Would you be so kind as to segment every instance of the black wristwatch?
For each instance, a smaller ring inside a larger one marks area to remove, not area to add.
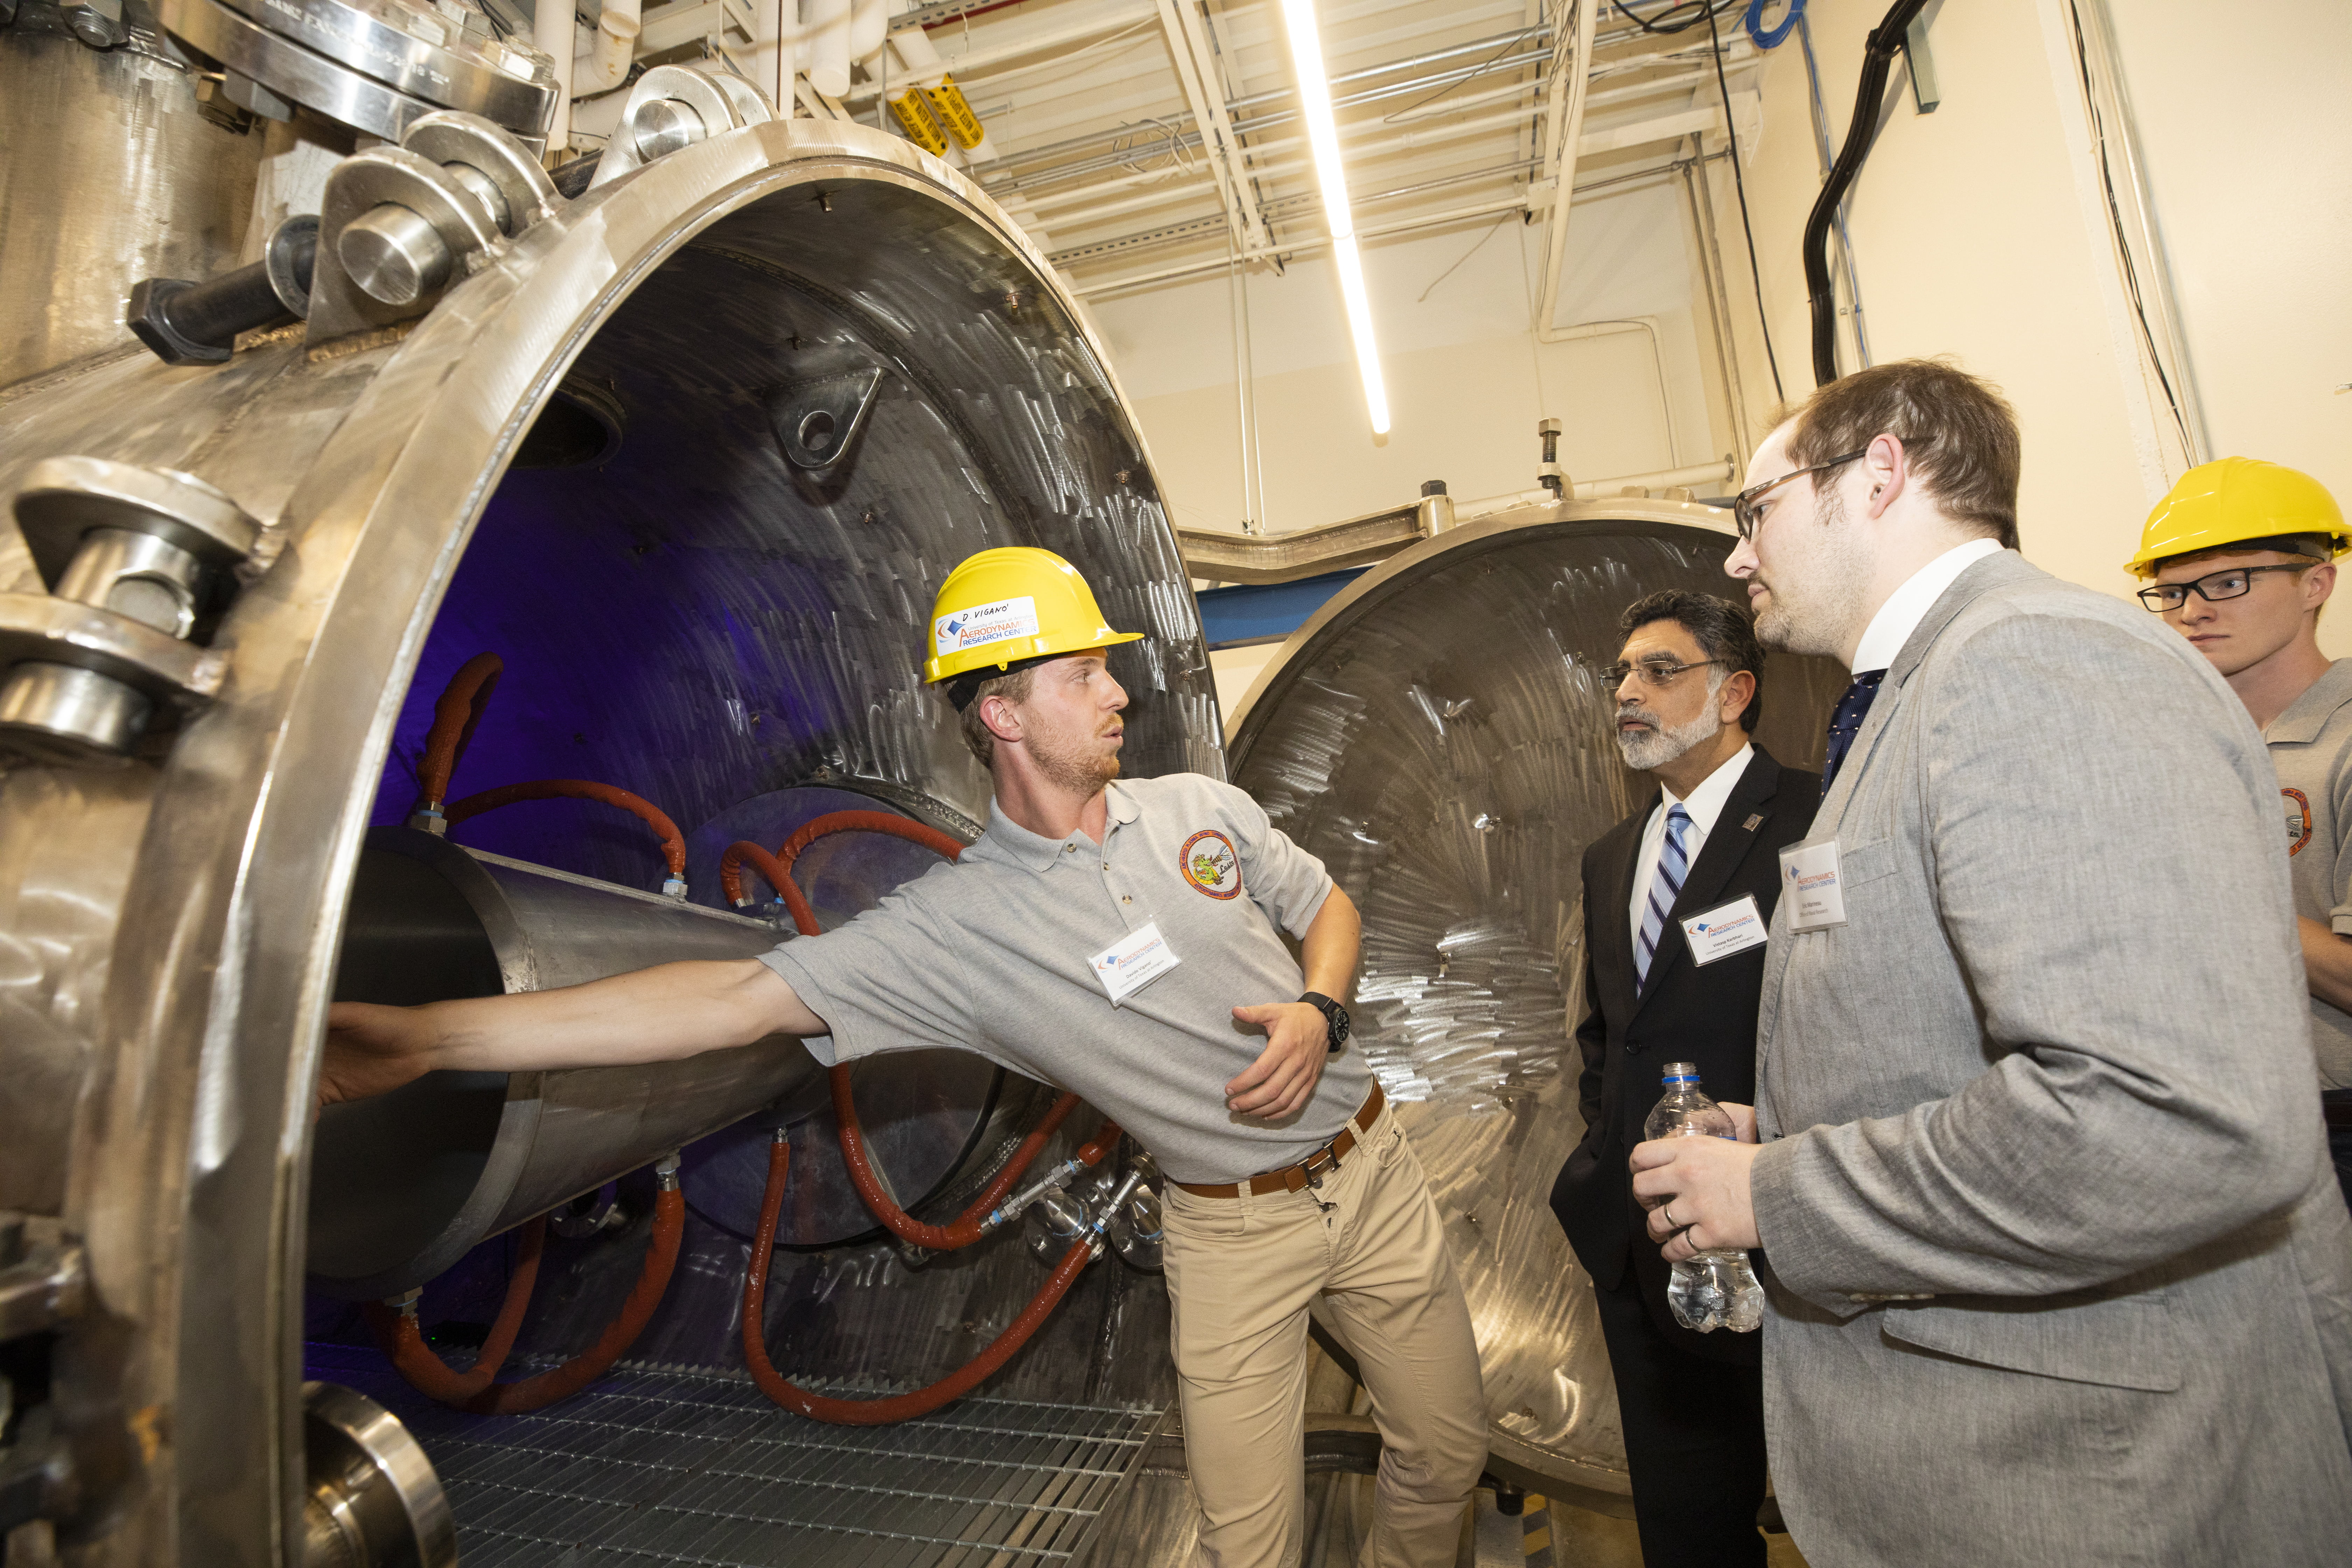
[[[1315,1006],[1325,1016],[1328,1027],[1328,1049],[1330,1054],[1339,1054],[1350,1034],[1350,1020],[1347,1010],[1336,1000],[1318,993],[1309,992],[1300,996],[1299,1001]]]

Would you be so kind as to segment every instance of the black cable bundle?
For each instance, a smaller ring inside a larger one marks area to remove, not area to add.
[[[1880,25],[1868,36],[1856,104],[1844,142],[1808,218],[1802,239],[1803,262],[1811,310],[1812,356],[1817,386],[1837,379],[1834,290],[1827,258],[1827,239],[1837,207],[1857,174],[1874,139],[1885,84],[1895,55],[1903,48],[1909,25],[1925,7],[1928,0],[1897,0]]]

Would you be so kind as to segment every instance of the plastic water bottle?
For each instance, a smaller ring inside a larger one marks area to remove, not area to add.
[[[1766,1300],[1744,1250],[1717,1249],[1673,1264],[1668,1290],[1669,1304],[1678,1323],[1702,1334],[1723,1327],[1738,1333],[1757,1331],[1762,1321]],[[1728,1113],[1700,1090],[1700,1077],[1694,1063],[1667,1063],[1663,1077],[1664,1093],[1644,1121],[1645,1139],[1703,1136],[1736,1139],[1736,1129]]]

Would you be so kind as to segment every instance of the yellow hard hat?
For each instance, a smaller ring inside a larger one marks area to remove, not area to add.
[[[1086,581],[1066,561],[1050,551],[1027,546],[990,549],[968,558],[951,571],[935,598],[930,626],[931,654],[924,663],[926,683],[939,683],[975,670],[1006,671],[1016,664],[1096,649],[1139,639],[1145,634],[1118,632],[1108,626]]]
[[[2352,531],[2329,490],[2310,476],[2278,464],[2231,456],[2189,468],[2148,517],[2139,552],[2127,563],[2127,569],[2142,577],[2152,576],[2160,561],[2239,543],[2299,534],[2328,534],[2334,555],[2352,547]]]

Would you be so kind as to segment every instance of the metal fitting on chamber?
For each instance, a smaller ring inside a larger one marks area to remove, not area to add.
[[[158,702],[201,703],[218,690],[222,662],[190,640],[205,617],[224,604],[235,586],[228,570],[251,555],[262,526],[221,490],[191,475],[86,458],[64,458],[35,464],[14,500],[16,520],[50,595],[0,594],[0,746],[59,764],[124,758],[145,729]]]

